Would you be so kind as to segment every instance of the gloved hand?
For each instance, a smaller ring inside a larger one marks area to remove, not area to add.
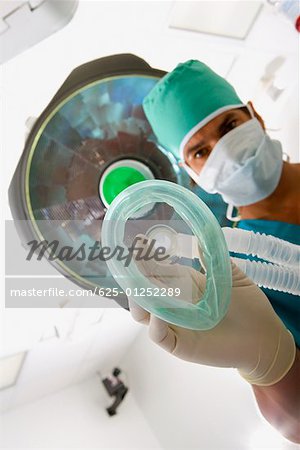
[[[132,316],[136,321],[149,325],[149,334],[151,339],[166,351],[181,359],[201,364],[219,367],[228,367],[237,368],[242,376],[250,383],[265,386],[274,384],[282,379],[293,365],[296,349],[293,337],[276,314],[265,294],[232,263],[232,279],[233,283],[231,301],[228,312],[224,318],[217,326],[210,330],[201,331],[182,328],[166,322],[149,313],[137,305],[133,298],[129,298],[129,305]],[[159,263],[152,259],[136,261],[139,270],[158,287],[180,287],[182,292],[191,292],[191,297],[184,300],[188,301],[197,302],[204,292],[205,284],[205,276],[192,268],[184,267],[178,264]],[[193,288],[187,290],[187,277]],[[179,285],[180,280],[185,280],[184,286]],[[139,242],[144,242],[148,238],[143,237]]]

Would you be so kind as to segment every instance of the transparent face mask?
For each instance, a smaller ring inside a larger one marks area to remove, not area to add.
[[[194,194],[182,187],[170,182],[159,180],[142,181],[131,186],[118,195],[109,207],[102,226],[102,248],[106,247],[111,256],[107,261],[107,265],[115,280],[126,295],[144,309],[173,324],[192,329],[210,329],[222,320],[228,309],[231,293],[231,269],[228,250],[219,224],[207,206]]]

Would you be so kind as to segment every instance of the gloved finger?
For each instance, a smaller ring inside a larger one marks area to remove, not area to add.
[[[142,274],[152,283],[156,286],[164,289],[169,287],[178,289],[181,291],[177,298],[193,303],[200,301],[204,293],[206,285],[206,276],[193,268],[178,264],[171,265],[169,266],[165,264],[153,263],[146,261],[140,261],[138,267]]]
[[[137,266],[139,271],[149,280],[162,287],[167,286],[171,286],[176,285],[176,280],[182,279],[187,279],[188,274],[185,267],[178,264],[171,265],[165,264],[161,264],[153,260],[149,261],[144,260],[137,262]]]
[[[188,282],[191,283],[192,289],[192,298],[197,300],[192,302],[195,303],[200,300],[203,295],[205,291],[206,285],[206,275],[194,269],[190,269],[189,274],[190,274],[190,278]]]
[[[150,243],[147,237],[141,234],[140,234],[135,237],[136,239],[135,248],[133,251],[134,264],[135,263],[139,272],[152,282],[157,285],[156,280],[159,274],[159,269],[154,259],[154,252],[153,248],[149,250]]]
[[[139,306],[132,298],[128,298],[129,308],[131,314],[134,320],[142,324],[148,325],[150,320],[150,313]]]
[[[165,350],[171,353],[175,350],[177,340],[175,332],[168,323],[160,319],[153,315],[150,316],[149,335],[151,340],[157,344]]]
[[[136,264],[142,273],[146,274],[144,275],[151,274],[156,275],[160,269],[158,265],[160,263],[156,260],[157,256],[155,255],[157,251],[151,240],[149,240],[147,236],[141,234],[137,234],[135,238],[136,239],[135,246],[133,252],[133,257]]]
[[[136,250],[132,253],[137,267],[144,276],[148,278],[157,279],[158,281],[165,280],[169,280],[176,279],[180,276],[187,275],[190,270],[192,269],[173,262],[171,259],[166,259],[162,262],[161,259],[157,260],[157,256],[155,254],[155,250],[153,246],[150,248],[152,241],[143,235],[137,235],[138,241],[136,245],[135,244]]]
[[[232,279],[232,283],[233,287],[249,287],[254,285],[253,281],[250,280],[246,275],[231,259]]]
[[[133,250],[133,257],[137,260],[140,258],[144,259],[144,257],[153,257],[156,251],[155,247],[154,245],[150,246],[151,242],[148,237],[142,234],[137,234],[135,237],[135,242]]]
[[[147,255],[143,251],[137,252],[137,250],[134,254],[136,264],[138,269],[151,283],[160,288],[172,287],[173,288],[179,288],[180,290],[179,298],[192,303],[200,301],[205,290],[206,282],[206,275],[188,266],[179,264],[178,263],[174,264],[170,260],[162,262],[156,261],[153,254],[151,252]],[[137,235],[138,241],[136,248],[146,251],[147,247],[150,245],[147,237],[143,235]]]
[[[139,260],[135,260],[136,265],[139,271],[147,278],[151,278],[155,279],[155,278],[159,277],[160,272],[160,268],[158,264],[152,259],[150,260],[141,259]]]

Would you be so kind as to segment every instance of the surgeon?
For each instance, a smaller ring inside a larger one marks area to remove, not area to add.
[[[179,65],[159,81],[145,99],[143,105],[145,113],[160,144],[176,156],[193,181],[207,192],[220,194],[228,205],[230,217],[235,220],[238,227],[275,236],[300,246],[300,165],[283,161],[283,152],[281,143],[270,138],[266,132],[264,122],[255,110],[251,102],[243,103],[232,86],[203,63],[196,60],[190,60]],[[163,321],[149,314],[130,299],[130,309],[134,319],[148,325],[150,338],[167,351],[184,360],[220,367],[236,367],[241,375],[252,386],[258,405],[264,417],[289,440],[300,444],[300,298],[293,295],[265,289],[264,292],[252,283],[234,264],[232,268],[233,285],[231,303],[227,315],[215,328],[205,331],[195,331],[181,328]],[[193,283],[193,298],[187,301],[197,301],[201,292],[201,274],[190,267],[191,279]],[[152,261],[151,276],[161,286],[159,264]],[[238,211],[238,217],[231,217],[234,206]],[[178,266],[174,265],[174,280],[178,274]]]

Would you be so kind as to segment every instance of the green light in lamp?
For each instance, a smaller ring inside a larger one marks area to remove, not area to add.
[[[121,160],[109,166],[103,174],[101,178],[99,187],[100,197],[107,208],[109,206],[117,195],[128,187],[139,182],[151,179],[155,178],[154,177],[150,169],[144,164],[135,160]]]
[[[145,181],[147,178],[137,170],[133,168],[129,167],[120,167],[115,169],[109,174],[104,182],[103,187],[103,194],[108,204],[110,204],[118,194],[128,187],[138,182]]]

